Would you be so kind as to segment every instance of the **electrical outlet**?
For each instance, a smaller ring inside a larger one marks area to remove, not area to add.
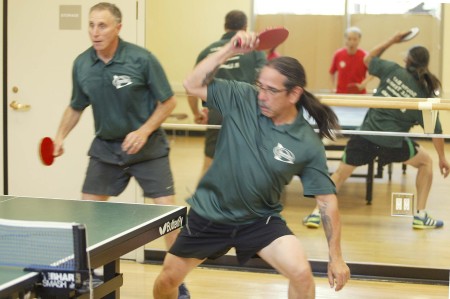
[[[416,205],[415,200],[414,194],[410,193],[397,193],[393,192],[392,194],[391,201],[391,215],[394,216],[405,216],[412,217],[414,214],[414,210]]]

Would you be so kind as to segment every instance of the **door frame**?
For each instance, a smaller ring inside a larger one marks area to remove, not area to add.
[[[0,9],[1,22],[0,23],[0,38],[2,41],[2,46],[0,55],[2,56],[2,60],[0,63],[0,67],[2,71],[0,78],[2,82],[2,92],[3,102],[0,109],[0,113],[2,120],[0,123],[0,129],[3,133],[1,138],[2,146],[0,146],[0,166],[2,170],[0,173],[0,180],[2,187],[4,196],[9,194],[9,189],[8,146],[8,105],[9,101],[8,94],[8,28],[8,0],[3,0]],[[136,30],[137,34],[135,43],[145,48],[145,8],[146,0],[136,0],[137,13],[136,15],[137,21]]]
[[[2,170],[0,173],[0,179],[2,186],[3,194],[7,194],[8,190],[8,157],[7,152],[8,144],[7,121],[8,123],[7,105],[8,101],[7,96],[7,45],[8,47],[7,40],[7,18],[8,0],[3,0],[2,2],[1,11],[2,21],[0,25],[1,26],[0,31],[2,43],[1,54],[2,58],[1,65],[2,73],[0,74],[0,78],[2,81],[2,92],[3,102],[1,107],[1,111],[2,121],[0,125],[0,128],[2,132],[2,140],[1,138],[2,145],[0,148],[0,153],[2,158],[0,160],[0,166]]]

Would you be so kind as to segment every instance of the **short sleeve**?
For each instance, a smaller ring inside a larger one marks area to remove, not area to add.
[[[381,59],[378,57],[373,57],[370,62],[368,70],[370,75],[376,76],[376,77],[380,78],[391,72],[393,70],[397,68],[398,68],[398,64],[394,62]]]
[[[255,97],[254,93],[256,92],[252,85],[248,84],[248,83],[231,80],[227,80],[215,78],[208,86],[207,89],[207,96],[206,107],[210,108],[214,108],[220,112],[222,116],[224,116],[233,110],[239,109],[240,110],[247,109],[243,106],[251,105],[251,101],[247,100]]]
[[[72,92],[70,104],[70,107],[74,109],[74,110],[81,111],[85,109],[86,107],[90,105],[90,101],[86,94],[84,93],[82,88],[80,84],[80,81],[78,77],[79,72],[79,68],[78,59],[76,59],[73,65],[72,72]]]
[[[153,97],[161,102],[165,101],[172,97],[174,94],[171,87],[163,68],[157,58],[153,54],[149,53],[148,64],[148,83]]]
[[[326,161],[325,151],[318,150],[315,154],[310,160],[299,175],[303,186],[303,192],[306,197],[311,197],[316,195],[335,194],[336,190],[335,186],[329,175],[327,166]]]
[[[336,68],[337,62],[336,64],[337,56],[337,51],[333,56],[332,62],[329,69],[329,73],[332,74],[334,74],[337,70],[337,66]]]

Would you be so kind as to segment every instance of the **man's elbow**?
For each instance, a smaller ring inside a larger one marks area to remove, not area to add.
[[[163,103],[167,110],[171,112],[175,109],[177,102],[176,98],[174,97],[176,96],[173,96],[171,97]]]
[[[188,96],[199,98],[204,101],[206,100],[206,87],[204,86],[200,86],[196,84],[187,78],[183,83],[183,85]]]
[[[190,81],[189,78],[185,79],[183,83],[183,87],[184,87],[187,94],[189,95],[193,95],[195,96],[193,85],[191,81]]]

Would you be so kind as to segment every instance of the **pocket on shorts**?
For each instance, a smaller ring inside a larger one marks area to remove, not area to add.
[[[186,226],[186,230],[189,236],[195,237],[199,237],[201,236],[212,227],[214,223],[211,221],[202,217],[196,213],[191,209],[189,212],[189,217],[188,215]]]

